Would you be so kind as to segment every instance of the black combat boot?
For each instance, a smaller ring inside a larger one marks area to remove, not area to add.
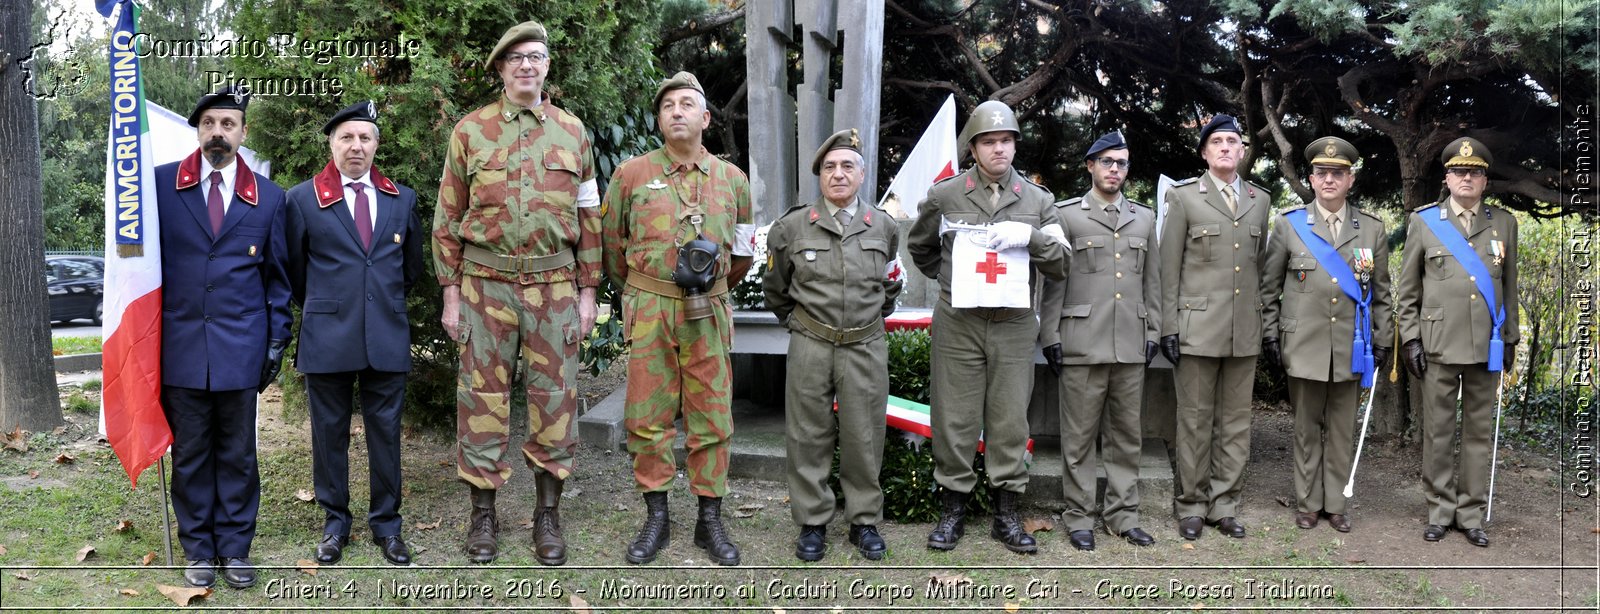
[[[694,545],[705,550],[715,563],[726,566],[737,565],[740,560],[740,554],[736,545],[731,542],[720,515],[721,497],[699,496],[699,514],[695,529]]]
[[[964,523],[968,494],[943,488],[941,494],[942,509],[940,518],[928,538],[928,547],[937,550],[953,550],[964,533]]]
[[[533,539],[536,557],[542,565],[562,565],[567,561],[566,544],[561,531],[558,509],[564,481],[548,471],[538,473],[536,480],[537,494],[537,508],[533,533]]]
[[[643,525],[635,540],[629,547],[625,555],[627,562],[635,564],[645,564],[654,560],[660,550],[670,544],[670,523],[668,509],[668,496],[666,492],[647,492],[643,495],[647,508],[646,517]]]
[[[1037,552],[1037,545],[1034,537],[1025,530],[1016,511],[1016,504],[1019,493],[1005,490],[993,490],[995,508],[990,536],[999,541],[1011,552],[1031,554]]]
[[[471,490],[472,509],[466,541],[466,552],[473,563],[489,563],[497,558],[497,541],[498,527],[496,518],[495,503],[496,491],[491,489],[482,489],[472,485]]]

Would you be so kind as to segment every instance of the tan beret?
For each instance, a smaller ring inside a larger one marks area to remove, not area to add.
[[[680,71],[661,82],[655,94],[653,108],[659,110],[662,98],[670,91],[680,89],[692,89],[698,92],[704,97],[705,91],[695,76],[687,71]]]
[[[858,129],[853,128],[846,130],[842,130],[833,134],[824,141],[815,153],[812,168],[814,175],[820,175],[820,168],[828,152],[840,149],[844,149],[856,152],[859,156],[862,152]]]
[[[510,28],[501,37],[485,61],[485,70],[492,72],[495,71],[493,65],[507,49],[520,43],[530,41],[548,43],[547,32],[543,25],[535,21],[526,21]]]

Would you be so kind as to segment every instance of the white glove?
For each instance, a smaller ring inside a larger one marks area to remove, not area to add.
[[[989,241],[987,248],[998,251],[1008,249],[1028,246],[1031,239],[1031,234],[1034,228],[1030,225],[1013,221],[1002,221],[991,225],[989,229]]]

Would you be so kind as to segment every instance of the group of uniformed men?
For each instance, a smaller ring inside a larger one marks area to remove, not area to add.
[[[1248,146],[1235,119],[1219,114],[1201,129],[1198,149],[1209,170],[1167,192],[1165,221],[1121,193],[1130,169],[1130,149],[1118,131],[1097,139],[1083,158],[1093,186],[1084,196],[1060,202],[1012,166],[1021,129],[1009,106],[993,100],[976,107],[959,140],[975,163],[931,188],[907,237],[915,267],[940,284],[932,331],[932,440],[942,512],[926,543],[936,550],[953,550],[962,536],[980,437],[994,503],[991,536],[1016,553],[1038,550],[1020,518],[1035,341],[1059,383],[1066,524],[1073,547],[1092,551],[1097,511],[1107,531],[1143,547],[1156,541],[1139,526],[1137,478],[1144,371],[1159,352],[1176,366],[1179,535],[1196,540],[1207,523],[1233,538],[1246,536],[1237,514],[1249,436],[1251,387],[1258,353],[1286,369],[1296,414],[1296,525],[1351,530],[1344,496],[1358,396],[1391,354],[1389,251],[1382,221],[1347,202],[1359,155],[1347,141],[1325,136],[1306,148],[1316,202],[1281,212],[1269,234],[1270,194],[1238,174]],[[732,434],[729,281],[744,279],[756,243],[747,177],[701,145],[711,117],[700,82],[684,71],[660,83],[653,103],[665,146],[619,165],[604,196],[598,191],[591,143],[581,120],[551,103],[543,88],[552,61],[544,27],[528,21],[507,30],[484,63],[504,83],[504,96],[462,118],[451,132],[431,237],[445,330],[459,345],[457,474],[471,492],[465,551],[473,562],[493,562],[499,552],[496,492],[510,478],[510,385],[521,378],[530,428],[521,453],[535,476],[534,554],[545,565],[561,565],[569,558],[559,515],[563,483],[575,473],[577,348],[595,324],[602,275],[616,283],[629,353],[625,425],[646,519],[624,558],[647,564],[671,541],[667,494],[677,470],[672,448],[679,416],[687,433],[689,490],[699,498],[693,541],[717,564],[736,565],[741,556],[721,518]],[[163,401],[174,436],[173,500],[192,585],[255,583],[249,552],[260,498],[253,429],[256,393],[276,378],[289,337],[292,300],[303,312],[295,365],[306,376],[311,411],[316,499],[327,514],[316,560],[341,561],[351,530],[347,483],[350,419],[359,394],[370,458],[370,536],[390,563],[409,564],[412,553],[400,534],[399,415],[410,358],[406,295],[422,270],[422,233],[413,192],[373,167],[380,134],[375,103],[351,104],[323,126],[332,159],[318,175],[285,192],[239,159],[249,94],[229,88],[202,97],[190,117],[201,145],[188,159],[156,169],[163,255]],[[824,198],[792,207],[769,230],[766,303],[792,333],[785,391],[789,484],[799,560],[821,560],[836,500],[827,480],[837,445],[850,542],[867,559],[883,558],[881,469],[888,383],[884,323],[901,291],[896,220],[859,196],[866,165],[858,131],[848,128],[825,140],[811,164]],[[1462,137],[1443,151],[1448,198],[1412,214],[1396,305],[1406,369],[1423,383],[1428,540],[1437,542],[1452,525],[1481,547],[1490,410],[1499,369],[1513,360],[1517,332],[1515,219],[1482,201],[1491,154],[1480,142]],[[952,306],[956,242],[1018,255],[1035,279],[1025,306]],[[1108,478],[1104,503],[1096,506],[1093,453],[1097,446]],[[1459,386],[1462,429],[1460,463],[1453,456]]]

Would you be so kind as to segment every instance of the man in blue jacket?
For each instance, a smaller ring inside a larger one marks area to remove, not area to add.
[[[412,554],[402,538],[400,440],[401,414],[407,372],[411,369],[406,295],[422,270],[420,224],[415,212],[416,192],[388,179],[373,165],[380,134],[374,102],[362,101],[337,112],[322,128],[331,149],[331,161],[313,178],[288,190],[287,239],[293,300],[303,308],[295,365],[305,375],[312,426],[313,474],[317,503],[326,511],[324,534],[316,548],[316,560],[325,564],[338,562],[349,539],[352,517],[349,509],[348,450],[356,385],[359,389],[369,464],[369,505],[367,518],[373,540],[390,564],[409,565]]]
[[[211,586],[221,566],[224,580],[233,588],[249,588],[257,578],[249,558],[260,497],[255,435],[257,394],[276,378],[290,330],[290,289],[286,272],[284,191],[265,177],[254,173],[236,153],[248,133],[244,118],[249,94],[231,87],[201,97],[187,122],[196,128],[200,147],[184,160],[154,169],[161,231],[163,285],[162,402],[173,436],[172,498],[182,546],[189,564],[184,577],[193,586]]]

